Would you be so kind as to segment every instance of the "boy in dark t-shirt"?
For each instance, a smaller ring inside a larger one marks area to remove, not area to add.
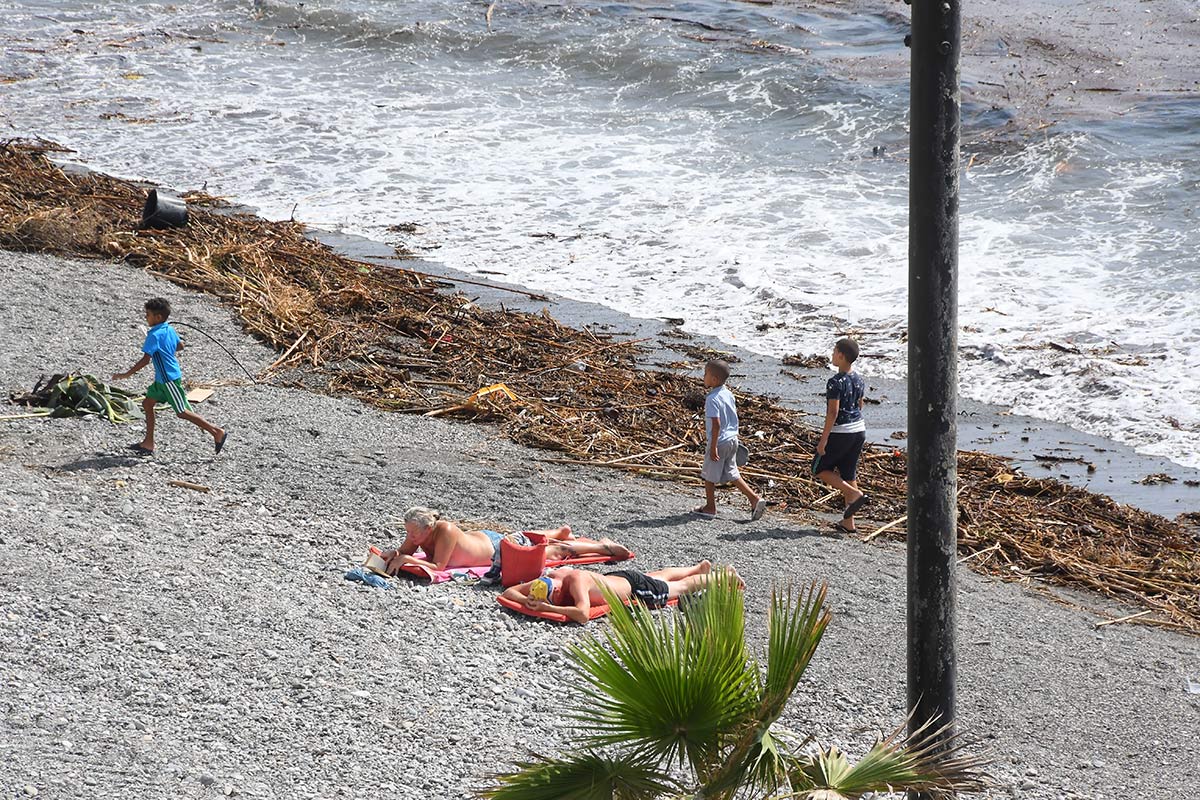
[[[838,369],[838,374],[830,378],[826,386],[827,409],[825,421],[813,465],[813,473],[828,485],[842,493],[846,504],[842,520],[833,524],[834,529],[848,533],[855,531],[854,515],[870,498],[857,487],[857,468],[860,455],[865,442],[865,423],[862,413],[865,385],[860,376],[851,369],[859,354],[859,346],[853,339],[843,338],[836,343],[831,361]]]

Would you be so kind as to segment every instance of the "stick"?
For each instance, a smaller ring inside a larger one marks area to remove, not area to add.
[[[405,268],[394,268],[398,271],[420,276],[431,278],[451,284],[458,283],[473,285],[500,291],[504,291],[522,295],[537,301],[550,302],[547,295],[527,291],[459,277],[442,276]],[[402,260],[395,257],[387,256],[370,256],[383,260]],[[356,263],[354,259],[346,259],[352,263]],[[377,266],[361,262],[357,262],[369,266]]]
[[[1153,613],[1153,610],[1146,610],[1144,611],[1128,615],[1120,618],[1106,620],[1098,623],[1094,626],[1097,629],[1104,626],[1117,624],[1129,621],[1143,617]]]
[[[999,549],[1001,546],[999,542],[989,547],[959,559],[957,563],[961,564],[980,555],[992,552]]]
[[[609,461],[604,463],[611,465],[626,461],[631,459],[660,454],[678,449],[687,445],[686,441],[674,445],[642,453],[626,456]]]
[[[868,542],[875,538],[882,533],[894,527],[903,523],[907,520],[907,514],[877,529],[863,538],[862,542]],[[958,490],[956,497],[960,496],[967,486],[964,483]]]
[[[288,349],[285,353],[262,371],[262,375],[268,373],[286,360],[296,349],[312,330],[306,330],[301,335]]]
[[[205,493],[210,492],[210,487],[204,485],[182,480],[171,479],[167,483],[169,485]]]
[[[676,472],[689,472],[700,473],[700,466],[634,464],[606,462],[567,458],[549,458],[541,460],[548,463],[553,463],[586,466],[594,466],[637,471],[654,470]]]
[[[871,541],[882,533],[905,522],[907,519],[907,514],[877,529],[864,537],[862,541],[865,543]]]

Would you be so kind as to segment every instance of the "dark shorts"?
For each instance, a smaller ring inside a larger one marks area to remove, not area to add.
[[[836,470],[844,481],[855,481],[857,474],[858,461],[866,440],[866,433],[861,431],[853,433],[830,433],[825,455],[814,460],[813,473],[818,474],[825,471]]]
[[[635,570],[617,570],[605,574],[623,578],[629,582],[632,590],[632,596],[649,608],[660,608],[666,605],[669,598],[669,588],[666,582]]]

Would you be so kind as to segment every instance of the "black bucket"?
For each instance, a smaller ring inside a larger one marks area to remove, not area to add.
[[[156,189],[151,189],[148,194],[143,212],[141,227],[159,229],[181,227],[187,224],[188,215],[186,203],[181,199],[173,196],[162,194]]]

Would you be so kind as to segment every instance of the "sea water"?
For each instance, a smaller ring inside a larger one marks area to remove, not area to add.
[[[611,306],[634,315],[684,318],[684,326],[768,355],[827,353],[838,334],[854,330],[865,346],[861,372],[901,378],[905,371],[907,215],[907,87],[903,82],[865,81],[844,73],[847,58],[901,49],[905,26],[900,18],[707,0],[682,3],[343,0],[174,3],[10,0],[0,35],[0,118],[7,135],[40,135],[72,147],[95,169],[233,197],[275,218],[296,217],[320,227],[396,241],[451,267]],[[1183,464],[1200,467],[1199,231],[1193,210],[1200,171],[1200,101],[1185,98],[1148,102],[1103,122],[1072,121],[991,144],[1005,112],[964,106],[961,245],[961,389],[965,395],[1121,441]]]

